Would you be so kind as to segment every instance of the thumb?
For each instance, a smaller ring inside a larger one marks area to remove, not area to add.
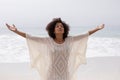
[[[13,23],[13,27],[17,27],[14,25]]]

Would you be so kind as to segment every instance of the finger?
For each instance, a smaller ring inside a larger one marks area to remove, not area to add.
[[[6,26],[10,26],[7,24],[6,22]]]
[[[10,26],[7,24],[6,22],[6,26]]]
[[[105,24],[103,24],[102,26],[104,29]]]
[[[14,23],[13,26],[14,27],[15,27]]]
[[[105,26],[105,24],[102,25]]]
[[[101,24],[104,26],[105,26],[105,24]]]

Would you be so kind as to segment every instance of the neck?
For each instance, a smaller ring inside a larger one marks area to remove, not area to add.
[[[64,40],[63,39],[63,35],[61,35],[57,34],[55,40],[57,42],[63,42]]]

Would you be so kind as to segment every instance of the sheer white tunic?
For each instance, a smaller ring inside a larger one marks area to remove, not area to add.
[[[78,68],[80,64],[85,64],[86,62],[86,53],[87,43],[89,34],[87,31],[86,33],[75,36],[69,36],[65,39],[64,43],[60,44],[56,43],[53,39],[54,38],[46,37],[42,37],[32,36],[28,34],[26,34],[26,39],[29,51],[31,67],[37,69],[40,75],[40,78],[43,80],[76,80],[77,76],[76,73]]]

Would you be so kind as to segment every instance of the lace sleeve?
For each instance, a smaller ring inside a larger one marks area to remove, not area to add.
[[[32,67],[36,67],[36,64],[38,60],[39,58],[39,60],[43,57],[46,50],[46,40],[47,42],[46,38],[34,36],[27,34],[26,35],[26,39],[28,47],[30,58],[31,67],[34,68]]]

